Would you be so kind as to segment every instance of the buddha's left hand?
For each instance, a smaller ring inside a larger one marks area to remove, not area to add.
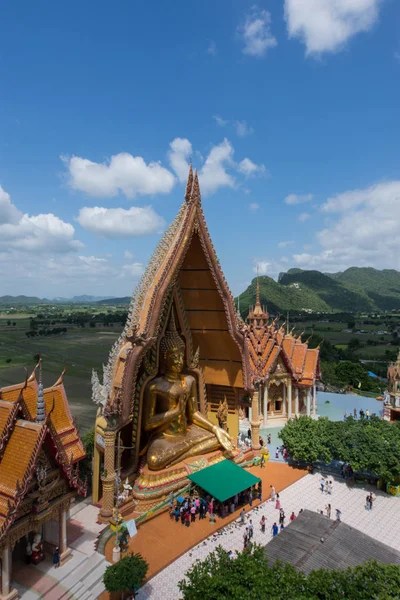
[[[215,434],[219,442],[224,449],[230,452],[232,452],[234,448],[233,441],[233,440],[229,434],[224,430],[218,427],[215,427]]]

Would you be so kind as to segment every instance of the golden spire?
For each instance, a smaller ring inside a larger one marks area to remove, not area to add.
[[[193,183],[193,173],[192,162],[190,162],[188,177],[186,188],[185,197],[186,202],[189,203],[191,199],[191,195]]]
[[[192,190],[191,195],[191,199],[193,202],[201,200],[200,187],[199,183],[197,170],[196,169],[194,176]]]

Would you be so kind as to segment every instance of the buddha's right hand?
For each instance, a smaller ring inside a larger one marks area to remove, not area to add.
[[[214,432],[221,446],[227,451],[231,453],[234,451],[233,441],[231,437],[226,431],[216,426],[215,425]]]

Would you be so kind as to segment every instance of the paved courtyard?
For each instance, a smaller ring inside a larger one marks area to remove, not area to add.
[[[333,479],[333,487],[332,496],[321,492],[319,484],[322,474],[316,473],[304,477],[280,493],[281,506],[286,514],[285,524],[289,526],[289,517],[292,511],[297,515],[301,507],[316,511],[323,510],[329,502],[332,507],[332,518],[334,518],[336,507],[342,511],[342,521],[378,540],[400,551],[400,499],[391,497],[370,486],[348,487],[345,482],[339,479]],[[196,559],[204,559],[218,544],[227,550],[241,551],[243,547],[243,527],[235,522],[225,528],[220,535],[211,535],[205,542],[201,542],[151,579],[139,592],[138,600],[177,600],[180,596],[177,585],[183,575]],[[267,501],[246,514],[247,520],[252,519],[254,527],[254,542],[264,544],[271,539],[271,528],[274,522],[278,520],[279,512],[271,501]],[[373,491],[376,497],[373,510],[369,513],[365,508],[365,498],[368,491]],[[262,534],[259,524],[262,515],[266,515],[267,521],[266,533]],[[176,523],[177,536],[185,536],[185,528]]]

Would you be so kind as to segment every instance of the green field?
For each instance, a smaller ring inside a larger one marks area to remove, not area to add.
[[[91,372],[94,367],[101,376],[102,364],[107,361],[109,350],[121,331],[123,326],[87,328],[69,327],[67,333],[58,335],[27,338],[25,334],[29,329],[29,319],[17,319],[11,316],[11,320],[16,322],[16,326],[8,326],[6,319],[0,319],[0,387],[20,382],[25,379],[25,366],[30,374],[34,367],[36,354],[41,353],[43,360],[43,379],[45,387],[52,385],[58,378],[65,365],[67,369],[64,382],[72,412],[82,433],[93,425],[97,408],[91,401]],[[5,362],[11,358],[11,362]]]

